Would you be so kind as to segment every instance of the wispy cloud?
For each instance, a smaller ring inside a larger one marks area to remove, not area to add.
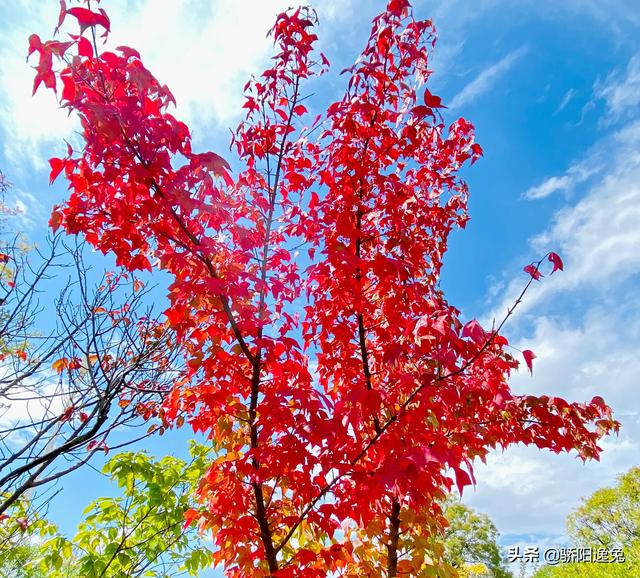
[[[594,87],[594,97],[605,101],[606,105],[608,121],[614,121],[626,116],[636,113],[640,107],[640,54],[631,58],[624,72],[617,70],[608,75],[604,81],[597,81]]]
[[[640,272],[640,229],[637,224],[640,220],[640,120],[600,141],[581,161],[574,164],[564,176],[576,183],[582,177],[586,184],[587,176],[592,176],[585,193],[576,204],[567,206],[557,211],[547,229],[531,240],[532,254],[536,257],[550,250],[560,253],[565,260],[566,270],[534,286],[518,309],[520,315],[539,303],[551,300],[553,296],[567,291],[614,288]],[[488,318],[489,324],[492,315],[499,319],[521,290],[523,277],[509,283],[499,304]],[[560,180],[560,185],[567,186],[567,180]],[[580,178],[579,170],[587,171]]]
[[[46,205],[39,196],[31,192],[25,190],[17,186],[12,185],[5,193],[4,198],[4,203],[11,212],[11,217],[4,223],[5,229],[2,233],[7,233],[16,229],[22,233],[31,232],[42,225],[46,221],[47,213]]]
[[[449,105],[449,109],[455,109],[471,103],[481,96],[490,91],[499,79],[502,76],[514,65],[516,61],[526,53],[526,48],[522,47],[509,53],[496,63],[482,71],[457,94],[452,100]]]
[[[563,176],[553,176],[548,178],[539,184],[532,187],[525,192],[523,196],[529,200],[543,199],[557,192],[569,192],[574,189],[577,185],[584,182],[590,177],[598,172],[602,167],[595,164],[591,158],[589,161],[582,161],[571,166]]]
[[[524,195],[525,198],[531,200],[545,198],[558,191],[565,191],[573,184],[573,180],[567,175],[561,176],[554,176],[547,179],[540,184],[530,188]]]
[[[579,500],[604,485],[613,483],[615,477],[636,463],[640,433],[640,403],[637,394],[640,361],[636,353],[640,347],[640,298],[632,286],[640,271],[640,125],[639,120],[600,142],[564,175],[551,182],[557,188],[577,184],[579,169],[594,171],[592,181],[583,181],[584,194],[581,199],[559,210],[545,231],[530,241],[536,257],[549,250],[557,250],[565,259],[565,271],[534,285],[517,311],[512,323],[507,329],[512,344],[519,349],[532,349],[536,354],[533,376],[522,370],[510,378],[511,388],[518,394],[528,393],[556,395],[572,401],[587,401],[600,394],[612,407],[622,426],[620,436],[602,440],[602,462],[584,463],[566,456],[544,453],[534,448],[514,447],[502,454],[489,456],[488,465],[477,464],[478,491],[465,498],[470,504],[489,513],[503,533],[522,533],[525,519],[527,532],[553,534],[563,527],[566,515],[579,504]],[[526,279],[522,276],[508,284],[498,300],[500,304],[484,322],[490,324],[491,317],[501,318],[508,305],[512,304]],[[555,482],[571,478],[570,485]],[[577,317],[574,307],[577,303],[580,311]],[[511,507],[503,508],[506,500]]]
[[[567,106],[576,94],[577,92],[574,88],[570,88],[564,95],[560,103],[554,112],[554,115],[557,115],[563,111]]]

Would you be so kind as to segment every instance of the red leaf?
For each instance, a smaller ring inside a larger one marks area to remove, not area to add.
[[[548,255],[548,259],[553,265],[553,269],[551,273],[552,274],[557,270],[563,270],[563,262],[559,255],[558,254],[554,252],[550,252]]]
[[[52,52],[48,50],[43,46],[37,49],[40,53],[40,57],[38,65],[36,69],[37,72],[34,81],[32,95],[35,94],[40,84],[43,82],[47,88],[51,88],[55,90],[56,84],[56,78],[52,68]]]
[[[76,92],[76,86],[74,81],[72,77],[68,75],[60,76],[63,83],[62,100],[66,100],[67,102],[71,102],[75,100]]]
[[[60,0],[60,8],[56,30],[56,34],[60,27],[63,23],[67,13],[66,4],[65,0]]]
[[[538,280],[542,277],[543,277],[542,273],[539,271],[537,267],[532,264],[530,264],[523,268],[523,270],[531,276],[534,280]]]
[[[77,41],[78,51],[79,55],[85,57],[89,58],[93,58],[94,54],[94,50],[89,40],[82,36],[80,36]]]
[[[536,358],[536,355],[530,350],[524,350],[523,349],[522,354],[525,360],[527,366],[531,374],[533,373],[532,361]]]
[[[73,406],[68,406],[63,412],[60,417],[59,419],[61,422],[65,422],[69,420],[73,414],[75,407]]]
[[[55,206],[52,212],[48,223],[49,227],[53,230],[54,234],[56,232],[62,222],[62,212],[57,208]]]
[[[55,89],[55,74],[50,70],[43,73],[38,73],[35,78],[32,93],[34,96],[40,84],[43,82],[47,88]]]
[[[424,97],[424,101],[427,107],[432,108],[448,108],[442,104],[441,97],[436,96],[431,93],[428,89],[425,89]]]
[[[296,560],[303,564],[303,565],[308,564],[316,560],[317,556],[312,550],[306,549],[300,549],[296,554]]]
[[[309,203],[309,208],[310,210],[314,210],[319,202],[319,198],[317,193],[315,192],[311,192],[311,197]]]
[[[41,51],[42,47],[42,43],[39,36],[37,34],[33,34],[29,36],[29,46],[28,55],[30,55],[36,51]]]
[[[55,158],[50,158],[49,162],[51,169],[49,179],[49,183],[52,184],[63,169],[65,165],[65,161],[63,159]]]
[[[130,270],[144,270],[151,271],[151,263],[145,255],[141,253],[137,253],[131,257],[128,266]]]
[[[302,116],[302,115],[307,113],[307,110],[305,106],[300,104],[300,105],[295,106],[293,110],[294,114],[299,115],[297,116]]]
[[[130,60],[128,59],[134,58],[140,60],[140,55],[138,51],[134,49],[127,46],[119,46],[115,49],[122,53],[125,58],[125,59]]]
[[[454,470],[456,479],[456,483],[459,493],[462,494],[464,487],[472,484],[471,478],[467,472],[460,468],[455,467]]]
[[[195,161],[215,174],[224,176],[225,170],[231,171],[231,167],[225,159],[213,152],[205,152],[207,153],[196,154],[192,156],[192,162]]]
[[[397,17],[402,17],[403,13],[411,6],[408,0],[390,0],[387,7],[387,11],[393,15]]]
[[[110,29],[110,22],[105,12],[101,8],[100,13],[93,12],[87,8],[75,7],[67,10],[67,13],[75,17],[78,21],[82,32],[87,28],[99,25],[103,27],[108,32]]]
[[[480,145],[476,143],[475,143],[471,146],[472,156],[471,165],[473,165],[479,158],[483,156],[483,151]]]
[[[414,107],[410,110],[410,113],[419,119],[421,119],[429,115],[435,119],[435,115],[430,107],[423,105],[419,105]]]
[[[193,509],[189,509],[184,512],[184,517],[185,521],[183,527],[183,529],[185,529],[192,524],[194,520],[198,518],[200,514],[197,510]]]
[[[45,46],[47,50],[54,54],[59,58],[63,57],[67,49],[73,45],[73,42],[48,41]]]
[[[470,337],[476,344],[481,345],[486,341],[487,335],[485,331],[475,319],[473,319],[466,324],[463,329],[462,333],[462,337]]]

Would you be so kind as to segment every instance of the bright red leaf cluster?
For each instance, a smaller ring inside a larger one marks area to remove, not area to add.
[[[70,199],[52,212],[51,225],[84,237],[127,269],[161,269],[172,275],[166,318],[185,346],[187,373],[175,386],[164,409],[168,419],[186,421],[210,437],[219,455],[201,484],[202,512],[189,512],[188,521],[212,531],[218,549],[215,561],[224,564],[228,576],[420,576],[443,566],[431,541],[443,521],[436,501],[455,485],[460,491],[473,482],[473,462],[494,448],[522,442],[560,452],[575,449],[585,459],[599,456],[598,439],[618,426],[600,397],[588,403],[569,403],[557,397],[513,396],[506,381],[517,364],[499,330],[485,330],[475,319],[465,323],[440,290],[439,277],[450,231],[467,223],[467,187],[456,173],[482,154],[470,123],[460,118],[447,127],[441,115],[442,101],[422,85],[429,79],[428,56],[436,34],[430,21],[415,20],[407,0],[392,0],[373,23],[371,35],[357,63],[348,70],[346,94],[312,122],[307,119],[305,81],[324,72],[329,62],[314,50],[315,13],[303,8],[280,14],[271,32],[275,47],[273,66],[245,86],[245,119],[232,136],[241,171],[233,178],[228,163],[214,152],[194,153],[188,128],[167,111],[174,97],[143,65],[139,54],[128,46],[100,52],[94,33],[109,34],[110,23],[104,11],[62,6],[59,27],[68,15],[76,18],[80,31],[65,42],[30,39],[29,51],[39,53],[34,89],[62,84],[61,105],[80,116],[84,147],[51,162],[51,180],[63,172],[69,184]],[[554,271],[563,267],[559,256],[548,254]],[[538,280],[539,262],[524,269]],[[529,370],[534,354],[524,351]]]

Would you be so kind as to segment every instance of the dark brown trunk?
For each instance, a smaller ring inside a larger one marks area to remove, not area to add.
[[[398,550],[400,531],[400,505],[398,501],[394,500],[389,518],[389,539],[387,545],[387,578],[396,578],[398,570]]]

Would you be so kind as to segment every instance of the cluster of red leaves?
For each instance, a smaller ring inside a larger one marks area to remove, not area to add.
[[[517,364],[499,331],[486,331],[474,320],[464,324],[437,285],[450,231],[466,223],[467,188],[456,172],[482,154],[470,123],[460,118],[447,128],[440,114],[441,98],[419,88],[429,78],[428,53],[436,37],[431,22],[414,20],[407,0],[392,0],[373,23],[371,36],[357,64],[349,69],[346,95],[307,126],[302,85],[327,67],[325,57],[314,53],[314,12],[304,8],[279,15],[271,32],[276,49],[273,66],[245,86],[246,117],[232,139],[243,170],[232,179],[229,166],[218,154],[192,152],[189,129],[167,111],[174,98],[143,65],[138,53],[127,46],[99,53],[94,31],[111,26],[105,13],[62,5],[59,27],[69,14],[77,19],[81,31],[67,42],[30,40],[28,51],[40,53],[34,89],[42,82],[51,89],[62,81],[61,105],[80,116],[84,147],[52,162],[51,180],[63,171],[71,189],[68,202],[54,210],[50,225],[80,234],[128,270],[159,268],[173,276],[166,316],[185,346],[187,373],[170,394],[164,411],[168,419],[186,421],[209,436],[220,452],[201,485],[203,512],[190,512],[187,519],[213,531],[218,550],[215,561],[224,564],[229,576],[396,575],[398,553],[424,515],[441,523],[437,500],[456,483],[460,491],[473,481],[472,462],[494,448],[522,442],[558,452],[575,449],[585,459],[599,456],[598,439],[618,426],[600,397],[582,405],[557,398],[512,395],[506,379]],[[558,255],[548,255],[555,270],[563,267]],[[405,560],[405,571],[418,575],[418,569]],[[306,246],[308,259],[297,254],[297,246]],[[527,272],[539,279],[539,263]],[[61,70],[53,69],[54,56],[63,62]],[[529,368],[534,354],[524,352]]]

